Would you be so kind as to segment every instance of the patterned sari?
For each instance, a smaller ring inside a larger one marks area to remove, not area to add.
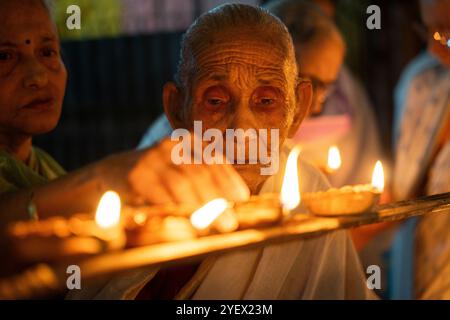
[[[396,200],[411,198],[420,195],[450,192],[450,143],[442,138],[450,123],[450,69],[436,63],[429,63],[428,67],[415,75],[409,83],[406,98],[403,104],[403,113],[396,150],[396,163],[393,181],[393,191]],[[425,299],[429,298],[440,299],[445,298],[450,299],[450,282],[446,276],[450,274],[450,216],[446,214],[436,214],[408,220],[404,223],[396,236],[393,247],[393,265],[391,277],[393,284],[393,298],[416,298]]]

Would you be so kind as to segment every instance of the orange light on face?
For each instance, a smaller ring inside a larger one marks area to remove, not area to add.
[[[288,210],[292,210],[296,208],[301,202],[301,198],[299,186],[298,169],[298,157],[301,149],[297,146],[292,149],[289,155],[286,165],[283,182],[281,190],[280,199],[284,209]]]
[[[381,161],[377,161],[373,171],[372,180],[372,185],[377,191],[382,192],[383,192],[384,188],[385,180],[384,176],[384,172],[383,167]]]
[[[340,152],[337,146],[333,146],[329,148],[328,153],[328,161],[327,165],[329,170],[331,171],[335,171],[339,169],[340,168],[342,164]]]

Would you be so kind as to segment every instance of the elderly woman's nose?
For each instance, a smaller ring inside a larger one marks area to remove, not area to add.
[[[33,58],[28,58],[30,59],[25,60],[23,69],[25,74],[24,75],[23,85],[27,88],[41,88],[45,87],[48,83],[48,71],[46,67],[41,64],[38,60]]]
[[[254,115],[248,103],[242,101],[238,103],[237,103],[234,109],[234,113],[232,118],[231,119],[231,123],[229,123],[229,128],[238,129],[244,129],[253,128],[255,127],[255,123]]]

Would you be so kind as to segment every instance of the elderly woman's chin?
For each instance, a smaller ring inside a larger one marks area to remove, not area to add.
[[[59,121],[61,110],[59,109],[55,109],[47,112],[27,112],[26,114],[22,114],[20,118],[15,120],[15,127],[24,133],[31,136],[43,134],[47,133],[53,130],[57,125]]]
[[[233,166],[234,168],[245,182],[250,190],[251,194],[258,194],[259,190],[260,190],[262,185],[269,176],[261,175],[261,166],[252,164],[234,164]]]

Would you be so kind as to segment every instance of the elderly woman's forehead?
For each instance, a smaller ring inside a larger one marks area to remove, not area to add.
[[[269,38],[256,30],[245,29],[240,31],[231,29],[225,29],[212,35],[211,39],[204,39],[204,44],[194,48],[193,55],[196,61],[202,65],[206,64],[239,62],[240,63],[262,65],[260,66],[271,65],[278,66],[282,65],[289,55],[288,49],[284,43],[278,39]]]
[[[201,63],[224,62],[229,62],[238,61],[251,64],[258,63],[264,65],[278,65],[287,59],[288,55],[286,51],[278,45],[278,47],[261,40],[250,40],[243,38],[237,38],[235,39],[230,39],[227,41],[217,41],[201,48],[194,53],[197,61]]]
[[[245,73],[246,76],[251,76],[262,79],[276,79],[283,82],[287,81],[288,66],[289,62],[287,56],[284,52],[264,43],[253,43],[251,44],[237,40],[229,43],[224,43],[206,48],[201,52],[197,54],[194,68],[197,78],[211,78],[215,77],[216,80],[226,80]]]
[[[233,38],[217,38],[209,42],[209,44],[199,48],[194,54],[195,58],[191,67],[191,74],[198,85],[204,81],[223,81],[230,82],[265,85],[268,84],[282,88],[286,88],[295,78],[296,73],[295,68],[295,60],[289,58],[288,52],[281,46],[275,46],[267,41],[263,41],[260,37],[244,37],[237,35]]]

